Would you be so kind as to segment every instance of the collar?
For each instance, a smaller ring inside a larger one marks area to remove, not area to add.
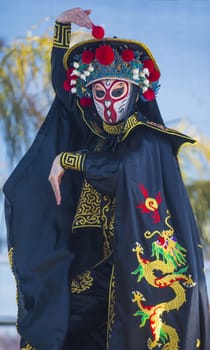
[[[134,128],[138,126],[142,126],[147,127],[161,133],[172,136],[178,137],[184,141],[193,143],[196,142],[192,138],[173,129],[168,128],[162,125],[148,120],[147,118],[140,114],[136,113],[130,116],[127,120],[115,125],[111,125],[101,122],[100,126],[92,117],[92,120],[88,120],[91,115],[86,116],[84,111],[77,101],[77,105],[82,115],[83,120],[85,123],[94,134],[103,139],[106,139],[107,134],[117,135],[121,135],[119,143],[125,140],[129,134]]]
[[[122,121],[121,123],[113,125],[108,124],[104,122],[103,123],[103,127],[104,131],[108,134],[114,135],[118,135],[121,134],[123,139],[124,139],[131,130],[136,126],[142,123],[139,119],[138,120],[137,114],[132,114],[126,121]]]

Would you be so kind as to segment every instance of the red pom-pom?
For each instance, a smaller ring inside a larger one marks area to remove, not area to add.
[[[143,97],[147,100],[150,101],[154,99],[155,99],[155,94],[153,90],[152,89],[148,89],[147,91],[143,93]]]
[[[151,73],[155,68],[153,61],[151,59],[148,59],[144,60],[143,64],[144,68],[148,68],[148,69]]]
[[[154,82],[158,80],[160,77],[160,72],[157,70],[153,70],[149,76],[148,79],[150,82]]]
[[[82,55],[82,62],[86,64],[88,64],[92,62],[94,58],[94,54],[91,50],[87,50],[83,52]]]
[[[85,107],[90,107],[92,104],[92,99],[89,97],[83,97],[79,99],[80,106]]]
[[[64,89],[68,92],[69,92],[71,88],[70,84],[70,80],[68,79],[66,79],[63,84]]]
[[[114,52],[111,46],[107,45],[104,45],[96,49],[95,54],[95,56],[99,63],[105,66],[109,65],[113,62],[115,57],[114,56]]]
[[[93,25],[92,30],[92,36],[97,39],[102,39],[104,37],[105,33],[104,29],[102,28],[104,27],[98,26]]]
[[[121,54],[123,60],[126,62],[129,62],[133,60],[134,58],[134,53],[133,51],[129,49],[125,49],[124,51],[123,49],[122,56]]]

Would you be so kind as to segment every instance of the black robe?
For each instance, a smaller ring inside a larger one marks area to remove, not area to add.
[[[65,74],[61,61],[66,48],[54,47],[52,54],[53,83],[56,91],[54,103],[32,146],[4,185],[9,253],[11,264],[17,283],[18,309],[17,329],[21,336],[21,348],[40,350],[98,350],[107,348],[111,350],[168,349],[179,350],[199,349],[207,350],[209,346],[209,322],[207,293],[203,265],[202,247],[190,204],[183,184],[177,159],[178,148],[185,142],[194,142],[189,137],[164,127],[155,102],[137,108],[136,113],[127,120],[123,133],[110,136],[109,130],[105,131],[92,110],[78,108],[77,102],[62,89]],[[65,173],[62,183],[62,205],[57,207],[48,179],[52,161],[57,154],[63,151],[72,151],[86,149],[87,155],[83,174],[77,171],[70,170]],[[78,214],[83,199],[94,214],[98,213],[92,226],[83,213],[84,224],[77,225]],[[88,189],[80,199],[84,179]],[[95,117],[100,128],[93,129]],[[92,127],[90,132],[84,120]]]

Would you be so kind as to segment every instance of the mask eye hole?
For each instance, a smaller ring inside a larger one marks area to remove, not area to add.
[[[95,94],[98,99],[99,97],[99,99],[104,97],[105,96],[105,92],[103,90],[97,89],[99,90],[95,90]]]
[[[114,83],[111,89],[110,94],[113,99],[120,99],[122,98],[127,94],[128,90],[128,86],[126,82],[122,81],[119,81]]]
[[[124,91],[124,87],[119,88],[113,89],[111,93],[112,97],[116,97],[114,98],[121,97],[123,95]]]
[[[97,83],[93,85],[93,94],[97,100],[102,100],[105,96],[106,92],[104,86],[102,84],[98,83]]]

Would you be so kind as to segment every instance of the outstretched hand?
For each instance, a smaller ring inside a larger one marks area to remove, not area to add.
[[[84,27],[91,30],[93,25],[89,17],[91,11],[90,9],[86,10],[84,10],[80,8],[72,8],[74,9],[70,9],[63,12],[58,16],[56,20],[61,23],[66,24],[70,23],[70,22],[75,24],[81,27]]]
[[[59,205],[61,204],[61,197],[60,186],[62,177],[64,174],[65,170],[61,167],[60,162],[60,155],[58,155],[54,160],[52,165],[50,173],[48,179],[51,184],[56,200],[58,206]]]

